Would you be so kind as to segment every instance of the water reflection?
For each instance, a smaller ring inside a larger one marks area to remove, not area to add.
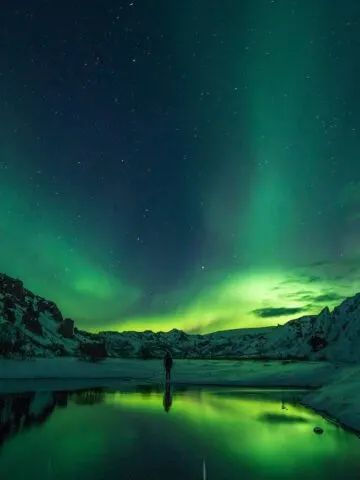
[[[166,383],[164,395],[163,400],[163,404],[165,412],[169,412],[172,404],[172,396],[171,387],[170,383]]]
[[[173,390],[169,384],[164,391],[145,385],[135,391],[109,392],[99,389],[74,392],[47,392],[0,396],[0,478],[22,479],[26,475],[34,478],[101,479],[111,478],[154,479],[201,478],[205,475],[212,479],[293,478],[322,478],[337,477],[356,478],[360,467],[360,442],[357,437],[328,422],[312,412],[296,404],[302,392],[295,392],[194,389]],[[320,437],[313,432],[315,425],[324,428],[324,434]]]

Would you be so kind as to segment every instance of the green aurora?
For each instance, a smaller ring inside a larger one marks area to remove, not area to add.
[[[305,314],[317,313],[326,305],[332,308],[344,298],[360,291],[360,174],[358,124],[360,117],[360,103],[350,96],[356,81],[354,66],[358,58],[349,39],[360,38],[349,19],[360,18],[358,2],[346,1],[332,11],[325,0],[303,2],[252,0],[231,10],[229,1],[224,3],[224,15],[219,15],[205,1],[197,29],[204,38],[198,60],[199,70],[204,66],[203,79],[208,77],[213,116],[216,117],[216,97],[226,104],[228,141],[214,135],[211,139],[217,159],[213,177],[209,176],[189,193],[190,203],[203,199],[202,221],[206,232],[202,239],[205,260],[189,269],[186,278],[169,292],[156,291],[150,294],[136,275],[139,254],[126,246],[125,229],[118,218],[120,234],[114,239],[102,212],[90,213],[85,217],[77,212],[96,210],[95,200],[79,188],[75,190],[70,175],[68,184],[58,184],[36,168],[38,159],[23,146],[7,136],[6,125],[22,114],[31,120],[29,112],[0,113],[0,198],[2,207],[0,211],[0,262],[1,270],[24,281],[26,287],[56,302],[65,315],[74,318],[79,327],[91,330],[168,330],[176,328],[191,332],[208,332],[222,329],[276,325]],[[186,1],[181,12],[171,11],[172,46],[179,54],[175,66],[179,69],[190,69],[191,53],[190,3]],[[224,56],[212,54],[214,36],[235,41]],[[61,167],[39,147],[39,159],[57,172]],[[156,278],[161,251],[146,273],[147,283]],[[60,133],[54,142],[59,146],[65,140]],[[181,250],[183,241],[179,237],[177,247]],[[26,135],[35,134],[30,126]],[[16,95],[8,88],[7,95]],[[204,108],[200,103],[194,111]],[[148,301],[143,309],[144,295]]]

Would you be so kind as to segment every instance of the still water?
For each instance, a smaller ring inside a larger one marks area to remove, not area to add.
[[[360,440],[354,434],[347,432],[297,404],[302,392],[208,389],[201,389],[163,392],[149,387],[144,387],[128,392],[107,392],[100,390],[73,392],[48,392],[0,396],[0,479],[20,480],[24,478],[43,479],[91,480],[112,479],[175,479],[231,480],[236,479],[297,479],[360,478]],[[325,432],[319,436],[312,431],[318,425]]]

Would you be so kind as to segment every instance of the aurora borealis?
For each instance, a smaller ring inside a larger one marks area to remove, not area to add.
[[[317,313],[326,305],[332,307],[360,289],[360,106],[359,92],[360,1],[354,0],[338,2],[322,0],[256,0],[232,1],[196,0],[144,2],[140,1],[64,2],[4,0],[0,17],[0,271],[21,278],[29,289],[56,302],[65,315],[73,317],[79,327],[95,331],[108,329],[169,330],[176,327],[193,333],[232,328],[275,325],[308,313]]]

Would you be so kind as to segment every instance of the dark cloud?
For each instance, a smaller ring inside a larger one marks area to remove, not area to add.
[[[314,262],[309,265],[309,267],[319,267],[328,266],[332,264],[333,263],[327,260],[323,260],[321,261]]]
[[[314,295],[312,294],[303,294],[305,295],[301,295],[295,296],[297,295],[292,296],[292,298],[298,301],[303,302],[310,302],[310,303],[314,302]]]
[[[257,309],[252,311],[251,313],[253,313],[257,316],[263,318],[268,318],[284,316],[293,315],[306,311],[303,307],[288,307],[290,308],[282,307],[277,308],[275,307],[267,307],[269,308]]]
[[[319,275],[319,272],[314,269],[315,268],[306,270],[302,270],[297,272],[292,283],[297,284],[302,284],[305,288],[306,284],[310,284],[322,282],[324,281],[324,279],[323,275]]]
[[[342,288],[346,288],[346,285],[351,278],[360,276],[360,258],[357,254],[356,255],[340,257],[335,262],[323,261],[314,263],[294,269],[291,275],[279,285],[294,284],[302,284],[306,287],[306,284],[335,283]]]
[[[299,290],[299,291],[292,293],[288,294],[286,298],[290,298],[294,300],[308,300],[313,298],[314,297],[314,293],[312,291],[308,290]]]
[[[314,297],[313,300],[314,302],[319,303],[330,302],[339,301],[339,302],[343,300],[345,298],[344,297],[334,292],[330,293],[327,293],[320,295]]]
[[[315,275],[310,275],[312,276],[308,276],[306,280],[308,284],[309,283],[317,283],[323,281],[323,278],[321,276]]]
[[[318,295],[310,291],[304,290],[291,294],[287,297],[297,301],[306,302],[314,303],[318,303],[338,301],[342,301],[345,296],[338,294],[340,293],[332,292],[325,293]]]
[[[275,286],[272,290],[277,290],[282,287],[280,286],[289,285],[297,285],[300,283],[306,284],[322,282],[324,279],[322,276],[314,274],[313,275],[311,271],[304,271],[302,272],[296,273],[295,275],[284,280],[280,282],[279,286]]]
[[[273,288],[273,290],[281,289],[281,286],[286,285],[297,284],[299,282],[298,277],[294,276],[295,277],[290,277],[281,281],[279,284],[279,286]]]

